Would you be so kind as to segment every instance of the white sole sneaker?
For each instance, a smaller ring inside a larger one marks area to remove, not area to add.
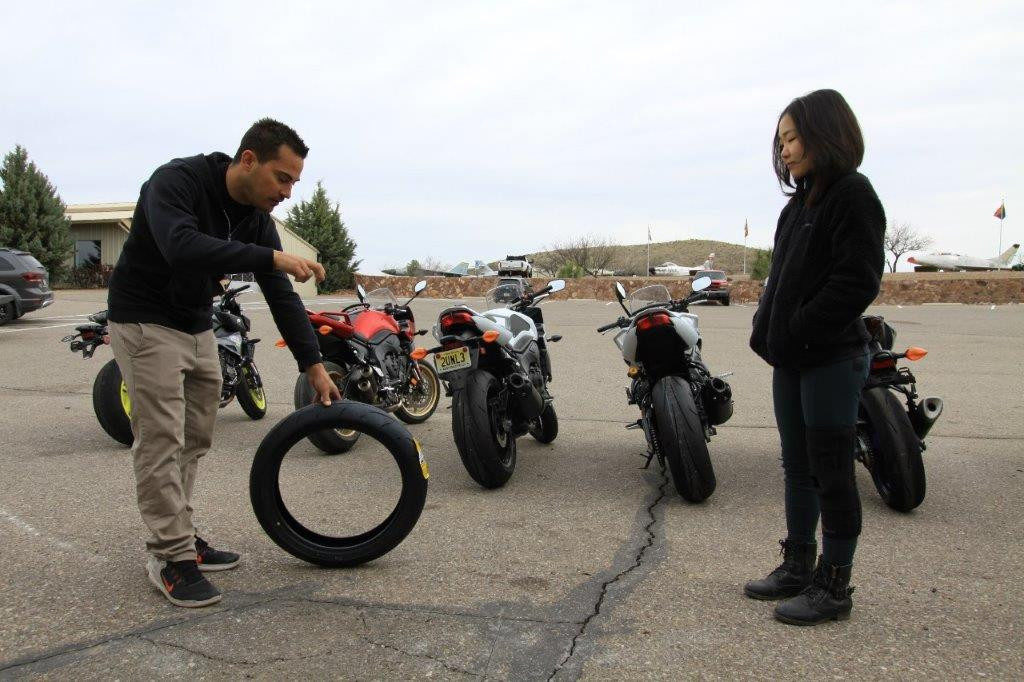
[[[147,565],[147,575],[150,581],[173,605],[188,608],[196,608],[211,605],[221,601],[223,595],[219,594],[204,600],[183,600],[175,598],[171,595],[165,585],[160,573],[165,566],[164,562],[150,555]]]

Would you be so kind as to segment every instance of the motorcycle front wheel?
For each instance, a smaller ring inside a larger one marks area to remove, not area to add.
[[[472,478],[483,487],[492,489],[503,486],[512,475],[516,462],[516,438],[507,425],[507,394],[501,390],[501,382],[489,372],[479,369],[470,373],[462,387],[454,391],[452,402],[452,423],[454,439],[465,468]]]
[[[427,362],[417,363],[421,380],[412,389],[399,408],[395,411],[395,415],[404,422],[410,424],[415,424],[424,422],[433,414],[437,407],[440,397],[440,379],[434,367]]]
[[[548,403],[545,407],[540,416],[530,425],[529,432],[534,439],[543,444],[549,444],[554,441],[558,434],[558,418],[553,403]]]
[[[253,362],[242,368],[239,382],[236,388],[236,396],[240,405],[245,413],[253,420],[259,420],[265,416],[267,409],[267,403],[266,396],[258,370]]]
[[[862,392],[860,402],[861,416],[866,425],[868,442],[871,448],[870,471],[875,487],[886,504],[897,511],[909,512],[922,503],[926,493],[926,481],[920,441],[915,434],[906,411],[892,392],[884,387],[875,387]]]
[[[390,551],[405,539],[419,519],[426,500],[428,471],[417,444],[404,426],[379,408],[342,399],[329,406],[311,405],[296,411],[273,428],[262,441],[253,460],[250,476],[250,496],[253,509],[262,528],[275,543],[290,554],[307,562],[328,567],[345,567],[358,565],[375,559]],[[353,430],[378,442],[392,457],[400,475],[400,492],[394,507],[381,522],[366,531],[350,535],[329,535],[309,528],[295,518],[282,497],[282,462],[291,449],[311,434],[329,429]]]
[[[134,438],[131,428],[131,399],[116,360],[112,359],[101,368],[94,381],[92,394],[94,411],[101,428],[115,440],[127,446],[132,446]]]
[[[688,502],[700,502],[708,498],[715,490],[716,480],[708,449],[703,427],[689,384],[680,376],[666,376],[656,383],[652,391],[654,415],[660,447],[668,463],[676,490]]]

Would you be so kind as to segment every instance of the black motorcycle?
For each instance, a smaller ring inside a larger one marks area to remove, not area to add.
[[[879,316],[863,316],[864,321],[870,335],[869,350],[871,357],[870,374],[861,395],[857,428],[857,457],[870,472],[876,489],[889,507],[906,513],[921,504],[926,494],[926,481],[922,453],[925,448],[925,438],[943,410],[943,400],[937,397],[918,399],[916,379],[908,367],[898,367],[897,360],[918,361],[928,352],[921,348],[911,347],[901,353],[892,352],[896,331]],[[900,404],[897,393],[903,395],[906,407]]]
[[[261,419],[266,413],[267,403],[260,375],[253,359],[255,345],[261,339],[248,337],[251,323],[236,299],[239,293],[250,287],[246,285],[223,292],[213,311],[213,326],[222,373],[222,387],[219,407],[223,408],[236,397],[244,412],[253,420]],[[93,407],[98,421],[105,432],[120,443],[131,446],[134,439],[130,423],[131,399],[117,363],[112,358],[99,371],[93,385]],[[63,337],[60,342],[69,343],[71,352],[81,352],[85,359],[91,358],[98,347],[109,343],[107,311],[102,311],[89,316],[90,324],[76,326],[76,334]]]

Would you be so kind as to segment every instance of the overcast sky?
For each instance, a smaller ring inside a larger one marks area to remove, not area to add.
[[[782,199],[770,166],[770,143],[778,113],[793,97],[824,86],[838,89],[849,100],[864,130],[867,151],[862,169],[876,186],[890,220],[905,221],[935,238],[935,248],[992,257],[997,252],[999,221],[991,215],[1006,197],[1004,246],[1024,238],[1024,47],[1024,2],[810,3],[558,2],[259,3],[251,2],[36,2],[5,5],[0,105],[0,151],[22,143],[68,203],[133,201],[152,169],[171,158],[216,150],[232,153],[242,133],[256,118],[272,115],[294,126],[312,149],[292,200],[309,197],[318,179],[338,203],[367,272],[428,256],[452,264],[542,248],[553,241],[585,232],[640,244],[650,223],[655,241],[704,237],[741,243],[744,219],[751,221],[750,245],[770,245]]]

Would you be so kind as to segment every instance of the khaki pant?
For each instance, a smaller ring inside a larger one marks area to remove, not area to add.
[[[163,561],[195,560],[191,498],[199,459],[211,446],[222,381],[215,338],[211,330],[193,335],[155,324],[113,323],[109,325],[113,352],[126,384],[131,401],[131,422],[134,439],[132,450],[137,488],[137,499],[142,518],[152,535],[147,544],[148,551]]]

